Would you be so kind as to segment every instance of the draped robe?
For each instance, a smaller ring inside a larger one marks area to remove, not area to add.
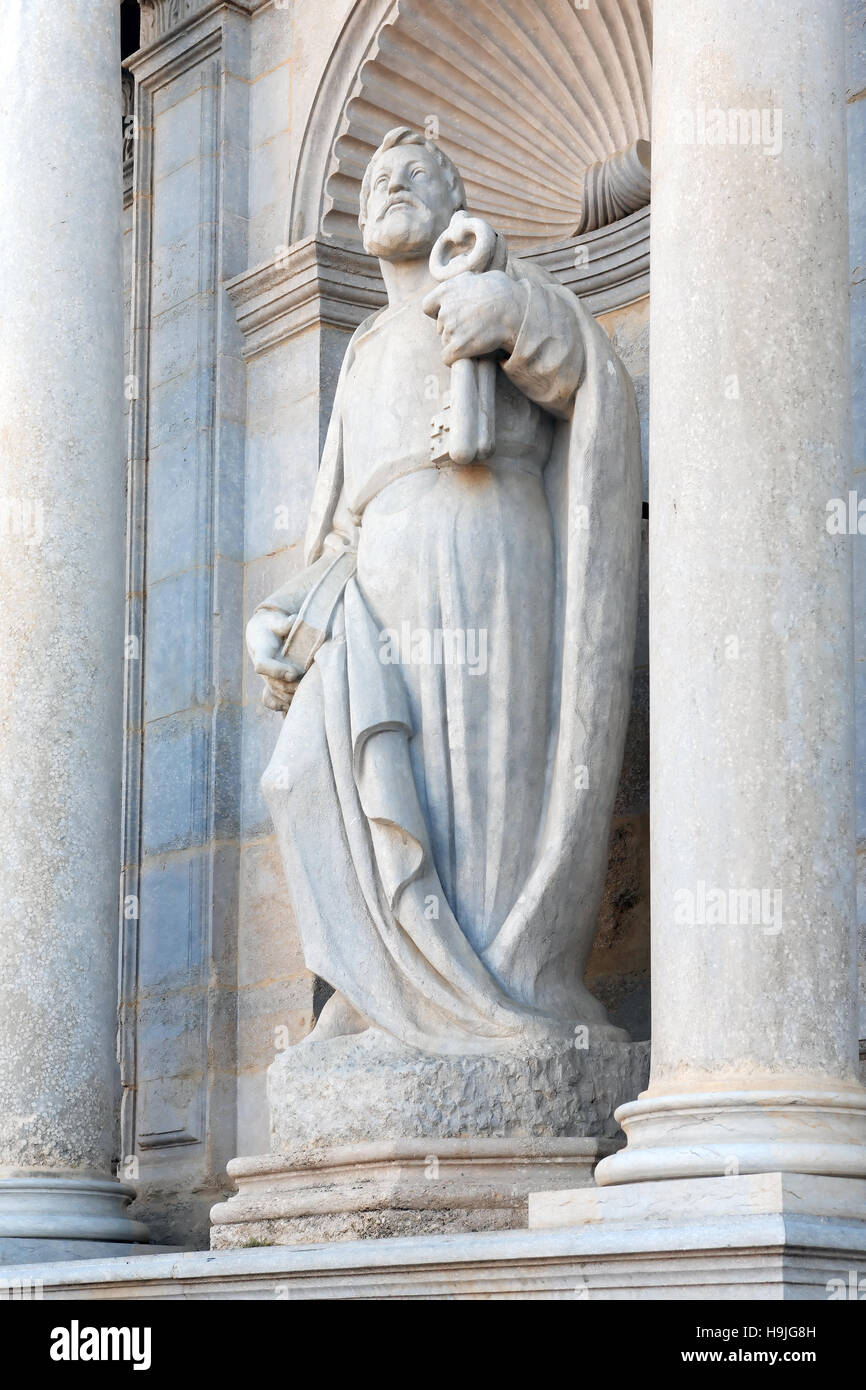
[[[640,458],[636,410],[630,381],[601,329],[567,290],[533,267],[511,259],[507,271],[528,286],[527,309],[513,353],[496,368],[496,453],[482,464],[431,463],[431,434],[450,385],[436,326],[416,301],[372,315],[353,336],[344,361],[310,515],[305,560],[320,573],[332,557],[346,577],[323,643],[298,688],[262,784],[276,828],[307,965],[341,992],[365,1019],[402,1043],[430,1052],[482,1052],[571,1030],[578,1023],[604,1024],[604,1010],[581,983],[603,888],[607,839],[630,702],[640,522]],[[292,614],[309,577],[300,576],[269,597],[261,607]]]

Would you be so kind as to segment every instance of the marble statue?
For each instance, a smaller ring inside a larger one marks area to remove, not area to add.
[[[572,294],[542,270],[516,258],[488,223],[467,214],[461,175],[440,148],[406,127],[389,132],[365,172],[359,220],[366,250],[379,258],[389,304],[362,323],[346,351],[313,501],[306,542],[306,567],[258,607],[248,626],[247,643],[269,707],[288,712],[262,785],[275,824],[307,965],[335,989],[305,1045],[374,1028],[404,1046],[435,1054],[485,1053],[570,1034],[578,1024],[609,1029],[603,1008],[582,983],[605,877],[609,827],[629,712],[636,606],[641,491],[637,412],[629,379],[603,331]]]

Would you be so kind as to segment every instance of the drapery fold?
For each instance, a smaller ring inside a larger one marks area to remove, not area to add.
[[[608,831],[628,719],[636,611],[641,489],[638,423],[631,384],[602,330],[571,294],[531,267],[512,261],[508,269],[530,285],[530,307],[514,355],[502,368],[559,416],[542,479],[492,465],[471,489],[449,468],[410,475],[353,519],[343,491],[341,398],[351,371],[354,347],[347,354],[310,519],[307,562],[340,545],[358,548],[358,571],[347,583],[329,636],[298,692],[263,783],[283,851],[308,966],[340,990],[365,1018],[408,1045],[435,1052],[482,1051],[604,1020],[604,1010],[581,983],[603,889]],[[467,664],[383,660],[383,636],[403,620],[416,630],[467,631],[487,625],[489,669],[482,680]],[[568,335],[581,341],[581,376],[569,399],[562,386]],[[279,591],[264,606],[281,607]]]

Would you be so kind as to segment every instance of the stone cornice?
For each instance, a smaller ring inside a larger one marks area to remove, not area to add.
[[[576,294],[593,314],[601,314],[633,302],[649,293],[650,237],[650,207],[647,206],[611,225],[585,233],[555,247],[539,250],[525,257],[549,271]]]
[[[387,303],[384,286],[375,258],[312,236],[287,248],[283,254],[226,282],[225,287],[244,337],[244,357],[251,359],[318,323],[353,331],[367,316]],[[556,247],[536,251],[522,258],[545,268],[582,299],[591,312],[599,314],[628,304],[648,293],[650,213],[647,207],[615,224],[572,239]]]
[[[141,20],[141,37],[143,46],[164,35],[170,30],[201,10],[206,0],[140,0]]]
[[[229,2],[233,7],[250,13],[266,4],[270,0],[140,0],[141,18],[141,48],[146,47],[202,17],[205,13]]]
[[[189,54],[202,42],[212,41],[214,33],[218,34],[224,14],[233,14],[247,18],[272,0],[175,0],[171,6],[168,0],[146,0],[158,16],[151,25],[145,21],[146,7],[142,2],[142,24],[141,47],[123,63],[125,67],[134,72],[138,81],[146,81],[155,73],[162,73],[173,65],[189,65]]]
[[[314,325],[322,323],[352,331],[368,316],[386,303],[386,295],[376,259],[361,252],[346,249],[310,236],[288,248],[285,253],[228,281],[225,286],[245,339],[244,356],[252,358]]]

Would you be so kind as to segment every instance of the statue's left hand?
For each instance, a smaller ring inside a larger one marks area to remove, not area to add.
[[[481,273],[466,272],[440,284],[424,299],[423,311],[436,319],[442,342],[442,354],[445,365],[450,366],[460,359],[482,357],[501,350],[510,355],[514,349],[527,306],[528,288],[500,270]]]
[[[265,608],[255,610],[246,628],[247,645],[256,673],[265,680],[267,693],[265,703],[272,709],[288,709],[303,673],[300,666],[282,656],[283,644],[294,623],[294,615]]]

